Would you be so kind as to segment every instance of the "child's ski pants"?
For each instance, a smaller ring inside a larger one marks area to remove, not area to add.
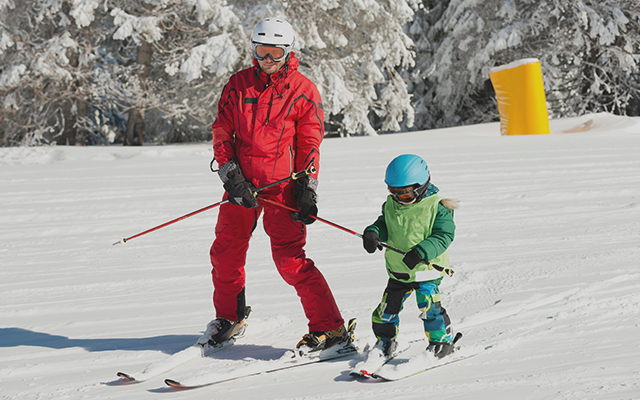
[[[437,284],[422,282],[405,283],[390,278],[384,292],[382,301],[374,311],[372,316],[373,330],[377,338],[383,341],[387,341],[395,339],[398,333],[399,321],[399,314],[403,307],[404,301],[415,291],[417,305],[421,312],[420,317],[423,321],[424,329],[429,342],[452,342],[450,319],[445,309],[441,306],[439,289]]]

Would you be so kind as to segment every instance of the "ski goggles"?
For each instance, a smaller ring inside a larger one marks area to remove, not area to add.
[[[393,187],[389,186],[388,189],[392,197],[397,201],[402,204],[409,204],[414,202],[419,196],[418,189],[412,186],[406,187]]]
[[[270,57],[274,62],[279,62],[285,59],[289,54],[289,46],[273,45],[268,45],[257,43],[252,43],[253,57],[262,62],[266,57]]]

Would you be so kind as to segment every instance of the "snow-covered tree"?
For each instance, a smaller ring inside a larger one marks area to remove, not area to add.
[[[118,141],[128,144],[208,140],[219,94],[232,73],[252,65],[250,37],[256,23],[269,15],[287,18],[297,32],[296,50],[302,72],[318,85],[323,98],[327,133],[349,135],[440,127],[497,120],[498,114],[488,68],[523,58],[540,58],[550,112],[555,117],[602,111],[631,115],[640,115],[640,2],[624,0],[340,0],[270,0],[266,2],[253,0],[0,0],[0,145],[67,144],[94,144]]]
[[[230,11],[225,1],[213,0],[112,0],[109,4],[109,13],[113,18],[110,47],[119,64],[115,69],[123,82],[121,101],[129,104],[129,118],[124,143],[140,144],[145,133],[154,141],[169,142],[203,140],[211,137],[207,130],[214,118],[214,100],[225,84],[220,77],[227,76],[239,65],[239,55],[231,39],[242,34],[238,27],[239,21]]]
[[[324,0],[315,2],[272,0],[267,2],[231,0],[24,0],[0,0],[2,12],[0,27],[0,86],[4,145],[51,143],[66,144],[120,140],[129,144],[141,144],[143,139],[162,142],[202,140],[210,138],[209,127],[215,117],[217,99],[229,76],[240,69],[251,66],[250,37],[256,23],[268,16],[282,16],[291,22],[298,34],[296,49],[301,60],[301,71],[317,83],[323,97],[328,130],[345,134],[374,134],[378,131],[397,131],[413,125],[413,112],[402,72],[413,65],[412,43],[401,26],[412,19],[418,0]]]
[[[327,1],[309,2],[304,0],[263,2],[259,1],[217,0],[144,0],[149,4],[156,4],[153,14],[161,23],[161,39],[154,41],[154,54],[151,67],[150,90],[163,98],[163,106],[157,108],[171,127],[161,141],[193,140],[208,137],[208,128],[215,117],[216,102],[226,81],[232,73],[252,65],[250,39],[254,26],[267,16],[282,16],[292,24],[297,33],[296,50],[301,61],[301,71],[317,84],[322,94],[328,126],[343,134],[373,134],[377,131],[397,131],[413,124],[413,111],[406,88],[398,72],[413,65],[413,54],[409,49],[412,43],[402,29],[402,25],[411,20],[414,13],[405,0]],[[127,34],[116,35],[120,39],[127,39]]]
[[[288,7],[283,10],[284,17],[290,21],[300,36],[297,45],[301,55],[303,72],[319,86],[323,98],[327,120],[342,134],[374,134],[378,131],[389,132],[397,131],[413,126],[413,110],[401,72],[413,66],[415,54],[411,50],[413,43],[403,30],[402,26],[413,19],[413,9],[418,7],[418,1],[390,0],[350,0],[344,1],[324,0],[315,2],[297,1],[287,3]]]
[[[25,1],[0,0],[0,91],[2,98],[0,109],[2,132],[2,145],[28,145],[50,143],[52,139],[71,144],[85,144],[88,139],[87,99],[89,95],[87,84],[91,74],[90,68],[96,57],[91,41],[89,30],[85,29],[90,23],[82,24],[74,20],[73,15],[80,1],[47,0]]]
[[[556,117],[577,115],[587,112],[609,111],[621,114],[629,113],[638,102],[640,49],[640,2],[624,0],[549,0],[545,1],[523,0],[453,0],[447,1],[425,0],[408,31],[415,42],[418,55],[409,90],[413,94],[417,129],[443,127],[497,120],[498,115],[488,72],[489,68],[523,58],[537,58],[541,61],[550,115]]]

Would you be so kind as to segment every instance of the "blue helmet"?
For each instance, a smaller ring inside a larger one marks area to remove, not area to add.
[[[429,179],[429,170],[426,162],[420,156],[409,154],[405,154],[397,157],[392,160],[387,167],[385,174],[385,182],[388,186],[395,187],[403,187],[413,185],[423,186]]]

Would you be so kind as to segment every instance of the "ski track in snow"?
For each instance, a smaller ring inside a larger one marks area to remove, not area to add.
[[[176,393],[165,386],[162,379],[209,373],[222,365],[226,372],[257,359],[265,361],[279,357],[306,332],[306,321],[293,289],[282,282],[271,261],[268,239],[261,226],[255,231],[247,261],[247,296],[253,310],[245,343],[256,352],[237,351],[199,359],[137,385],[119,385],[116,371],[133,372],[193,344],[213,317],[208,252],[217,215],[214,209],[118,246],[112,243],[218,201],[224,192],[217,176],[209,171],[210,144],[132,147],[68,147],[0,148],[0,322],[0,399],[207,399],[218,398],[277,399],[423,399],[436,393],[440,399],[640,399],[640,270],[640,119],[595,114],[576,118],[551,121],[552,135],[500,137],[498,123],[420,132],[323,141],[319,193],[319,216],[359,232],[376,219],[387,194],[383,181],[386,164],[399,153],[414,153],[426,158],[440,194],[461,201],[455,216],[458,231],[450,252],[455,274],[441,285],[443,304],[464,336],[460,343],[466,351],[479,351],[475,357],[398,382],[355,381],[347,375],[362,355]],[[309,227],[307,251],[327,277],[345,318],[358,317],[358,345],[374,344],[369,318],[387,282],[382,253],[366,254],[358,238],[317,221]],[[424,337],[412,297],[401,315],[401,339],[416,340]],[[593,130],[577,133],[561,133],[593,119]],[[414,342],[404,358],[418,353],[427,345],[425,340]]]

